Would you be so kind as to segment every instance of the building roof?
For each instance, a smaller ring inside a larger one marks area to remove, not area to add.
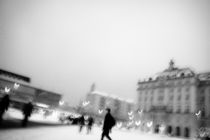
[[[183,77],[190,77],[195,75],[195,74],[190,68],[186,68],[178,69],[180,68],[175,68],[173,69],[167,69],[162,72],[157,74],[157,78],[160,79],[173,79]]]
[[[102,96],[107,97],[114,99],[116,99],[130,103],[134,103],[133,100],[129,99],[122,99],[122,98],[115,95],[113,95],[103,92],[97,91],[94,91],[90,92],[90,94],[94,94]]]
[[[143,81],[142,82],[147,82],[159,80],[177,79],[178,78],[190,77],[195,76],[195,75],[194,71],[189,68],[179,68],[174,66],[174,63],[172,59],[169,63],[169,67],[163,71],[159,73],[158,73],[151,77]],[[141,83],[141,82],[140,80],[139,83]]]
[[[202,73],[198,74],[198,79],[201,81],[210,81],[210,72],[205,72],[207,73]]]
[[[31,79],[28,77],[18,74],[4,70],[0,69],[0,75],[2,76],[11,78],[19,80],[25,82],[30,83]]]

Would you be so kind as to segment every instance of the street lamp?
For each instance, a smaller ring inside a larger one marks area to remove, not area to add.
[[[5,92],[8,93],[9,93],[11,89],[7,87],[5,87]]]
[[[14,89],[18,89],[20,85],[21,84],[15,83],[14,84]]]

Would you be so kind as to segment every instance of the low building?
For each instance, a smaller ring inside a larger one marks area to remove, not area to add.
[[[134,102],[130,100],[125,100],[119,97],[102,92],[96,91],[95,88],[91,88],[93,89],[89,92],[88,93],[84,101],[82,101],[80,105],[83,113],[94,115],[94,116],[102,119],[104,116],[106,111],[105,110],[106,108],[110,108],[113,115],[118,121],[128,121],[129,118],[128,113],[129,112],[133,110],[134,106]]]
[[[5,92],[9,94],[12,102],[12,104],[14,107],[21,108],[24,103],[28,103],[27,102],[32,100],[34,104],[38,107],[43,108],[56,108],[59,104],[60,99],[61,101],[62,95],[60,94],[49,91],[44,90],[39,88],[32,87],[30,84],[30,78],[28,77],[17,74],[3,70],[0,70],[0,99],[5,93]]]

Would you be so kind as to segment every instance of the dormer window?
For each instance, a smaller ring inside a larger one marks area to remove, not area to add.
[[[183,73],[181,73],[181,77],[185,77],[185,74]]]

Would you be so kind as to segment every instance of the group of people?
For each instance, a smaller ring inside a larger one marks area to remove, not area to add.
[[[103,138],[106,137],[110,140],[112,140],[110,136],[109,135],[109,134],[111,131],[113,127],[116,123],[116,121],[112,115],[111,114],[111,109],[109,108],[106,109],[107,112],[104,119],[102,130],[101,140],[105,139]],[[83,128],[83,127],[85,124],[85,120],[84,115],[81,115],[79,119],[79,132],[81,132]],[[87,129],[87,133],[90,133],[94,121],[92,117],[88,117]]]
[[[84,115],[81,115],[79,118],[78,122],[79,124],[79,132],[81,132],[86,123],[84,122],[86,121],[87,122],[87,134],[91,132],[94,121],[93,117],[89,116],[87,120],[85,120],[85,118]]]
[[[3,120],[3,117],[4,113],[8,110],[11,102],[10,97],[8,93],[6,93],[0,100],[0,126]],[[24,104],[22,110],[24,117],[21,124],[22,124],[23,127],[26,127],[28,123],[28,120],[31,115],[34,108],[32,102],[33,101],[29,101],[29,102]]]

